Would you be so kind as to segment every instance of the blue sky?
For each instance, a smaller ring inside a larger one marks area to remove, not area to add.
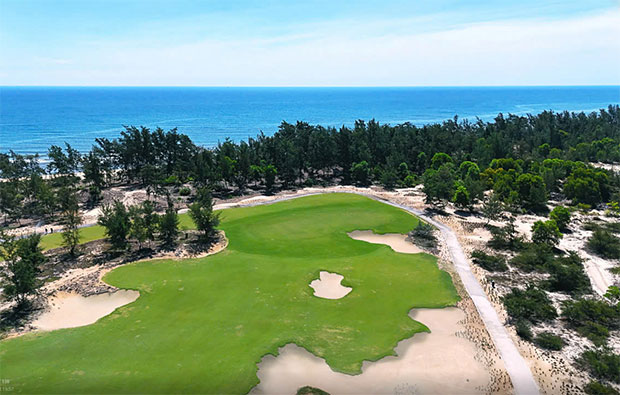
[[[380,1],[236,1],[78,0],[0,0],[0,85],[251,86],[417,86],[474,85],[557,85],[620,84],[620,4],[619,0],[553,1],[384,0]]]

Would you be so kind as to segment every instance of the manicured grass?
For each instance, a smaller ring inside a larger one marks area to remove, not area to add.
[[[105,238],[104,227],[97,225],[94,226],[86,227],[79,229],[80,235],[80,243],[84,243],[99,239]],[[62,246],[62,235],[61,231],[57,231],[56,233],[48,234],[41,237],[40,245],[44,251],[60,247]]]
[[[80,242],[81,244],[96,240],[106,238],[104,226],[96,225],[85,227],[80,229]],[[44,251],[60,247],[62,246],[62,234],[60,230],[55,233],[42,236],[40,244]],[[179,214],[179,227],[184,230],[196,228],[187,212],[182,214]]]
[[[247,393],[257,382],[257,364],[265,354],[277,352],[278,347],[292,342],[325,359],[334,370],[353,374],[359,373],[363,360],[376,360],[391,353],[399,340],[428,329],[422,324],[410,319],[407,314],[412,307],[436,308],[454,304],[458,297],[448,274],[439,270],[434,257],[426,254],[397,254],[388,247],[350,239],[346,233],[356,229],[404,233],[418,224],[417,219],[403,211],[361,196],[346,194],[329,194],[309,197],[263,206],[223,210],[221,227],[229,237],[229,247],[221,253],[202,259],[179,261],[144,261],[117,268],[105,276],[105,281],[118,287],[136,289],[142,293],[138,300],[89,326],[28,335],[0,342],[0,378],[9,378],[16,392],[145,393]],[[328,300],[315,297],[308,284],[317,277],[321,269],[345,275],[344,284],[354,290],[342,300]]]

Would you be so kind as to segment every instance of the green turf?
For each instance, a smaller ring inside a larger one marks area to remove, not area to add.
[[[140,290],[141,298],[89,326],[28,335],[0,342],[0,379],[8,379],[16,392],[133,393],[247,393],[257,382],[257,364],[265,354],[277,352],[278,347],[292,342],[323,358],[335,371],[358,374],[363,360],[376,360],[392,353],[398,341],[428,328],[407,316],[412,307],[442,307],[455,304],[458,297],[448,274],[439,270],[434,257],[426,254],[397,254],[388,247],[350,239],[346,233],[356,229],[380,232],[405,232],[417,225],[417,219],[403,211],[361,196],[346,194],[327,194],[256,207],[223,210],[221,227],[229,237],[229,247],[222,252],[206,258],[181,261],[144,261],[118,268],[105,276],[105,281],[119,287]],[[354,290],[342,300],[328,300],[315,297],[309,285],[322,269],[344,275],[344,284]]]
[[[79,229],[80,235],[80,244],[86,243],[88,242],[105,238],[105,228],[99,225],[94,225]],[[60,247],[62,246],[62,235],[61,230],[52,234],[43,235],[40,244],[44,251]],[[193,229],[196,227],[187,213],[179,214],[179,226],[182,230]]]
[[[79,230],[80,234],[80,243],[84,243],[99,239],[105,238],[104,227],[97,225],[94,226],[84,227]],[[48,250],[62,246],[62,234],[59,230],[58,232],[52,234],[48,234],[41,237],[40,245],[44,251]]]

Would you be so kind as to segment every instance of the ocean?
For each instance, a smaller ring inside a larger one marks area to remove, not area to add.
[[[576,87],[484,87],[374,88],[225,88],[137,87],[0,87],[0,152],[14,151],[21,154],[45,153],[51,144],[61,145],[67,142],[80,151],[88,151],[97,137],[117,138],[124,125],[159,127],[165,129],[178,128],[179,132],[189,135],[196,144],[212,147],[227,137],[237,141],[255,136],[261,131],[268,135],[275,133],[281,121],[294,122],[298,120],[326,126],[352,126],[357,119],[369,120],[373,118],[382,123],[395,124],[409,122],[417,125],[438,122],[458,116],[463,119],[491,121],[498,113],[536,114],[546,110],[592,112],[620,102],[620,87],[616,86]]]

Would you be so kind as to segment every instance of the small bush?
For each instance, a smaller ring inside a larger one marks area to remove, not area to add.
[[[529,341],[531,341],[533,337],[533,334],[530,327],[530,323],[528,321],[524,320],[519,320],[515,325],[516,332],[518,336],[524,340]]]
[[[550,219],[554,220],[560,230],[565,231],[570,223],[571,215],[570,209],[566,207],[562,206],[557,206],[551,211],[550,215]]]
[[[562,317],[581,335],[589,339],[598,345],[604,344],[609,334],[609,330],[618,328],[620,321],[620,312],[618,307],[601,300],[585,299],[579,299],[574,301],[570,300],[563,303]]]
[[[547,283],[549,290],[557,292],[563,292],[575,295],[591,292],[591,286],[589,278],[584,270],[582,259],[576,253],[571,252],[568,256],[557,258],[549,265],[548,270],[551,275]]]
[[[565,344],[564,340],[559,336],[553,334],[549,332],[543,332],[538,334],[535,339],[535,343],[542,348],[550,350],[558,351],[562,349]]]
[[[413,239],[416,244],[424,248],[432,249],[437,247],[437,240],[434,233],[434,227],[424,222],[420,222],[416,228],[409,232],[408,236]]]
[[[163,180],[163,184],[166,185],[179,185],[180,183],[180,182],[179,178],[175,175],[172,175]]]
[[[615,383],[620,383],[620,356],[607,349],[600,349],[598,350],[590,350],[583,352],[579,359],[577,361],[578,365],[587,370],[596,378],[611,381]]]
[[[496,249],[516,250],[520,249],[523,245],[523,238],[519,235],[513,222],[512,221],[503,227],[488,226],[492,236],[488,243],[489,247]]]
[[[485,270],[493,272],[503,272],[509,269],[506,264],[506,260],[503,256],[486,254],[484,251],[478,250],[474,250],[471,255],[473,262],[485,269]]]
[[[296,394],[299,395],[330,395],[330,394],[318,388],[313,387],[309,386],[305,386],[298,389]]]
[[[179,190],[179,195],[184,196],[189,196],[191,192],[190,188],[186,187],[184,187]]]
[[[511,259],[510,263],[515,266],[526,272],[539,271],[539,272],[546,271],[554,258],[551,248],[545,244],[527,244],[524,250]]]
[[[552,247],[557,245],[563,236],[558,227],[557,223],[553,220],[549,220],[547,221],[537,221],[533,224],[532,229],[532,241],[537,244],[545,244]]]
[[[591,395],[616,395],[620,394],[620,393],[610,386],[602,383],[598,381],[593,380],[586,385],[584,389],[585,393]]]
[[[597,229],[593,234],[587,243],[588,248],[601,257],[609,259],[616,259],[620,258],[620,239],[607,230]]]
[[[602,222],[588,221],[582,226],[586,230],[592,231],[603,230],[608,231],[615,234],[620,233],[620,221],[614,222]]]
[[[503,297],[503,302],[507,312],[514,320],[526,320],[532,323],[536,323],[542,321],[554,320],[557,316],[557,312],[545,292],[530,285],[526,290],[521,290],[517,288],[513,288],[510,293]]]

